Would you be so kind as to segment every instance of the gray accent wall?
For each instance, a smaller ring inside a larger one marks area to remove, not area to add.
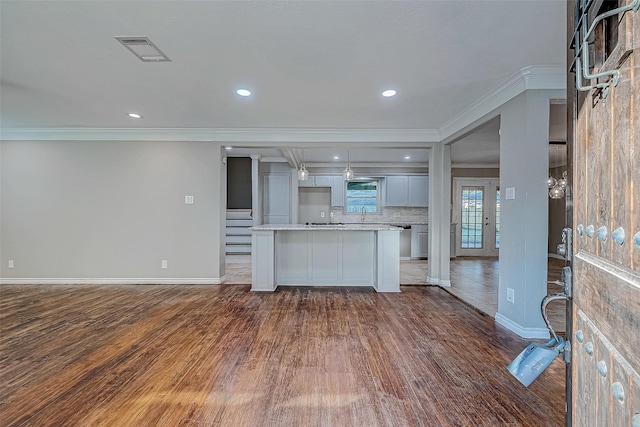
[[[221,145],[209,142],[57,141],[1,141],[0,276],[6,281],[11,278],[52,279],[119,279],[170,278],[218,280],[224,276],[223,226],[226,195],[226,169],[222,164]],[[194,204],[185,204],[186,195],[194,196]],[[161,268],[162,259],[169,261],[166,269]],[[15,267],[8,269],[8,260],[13,260]]]

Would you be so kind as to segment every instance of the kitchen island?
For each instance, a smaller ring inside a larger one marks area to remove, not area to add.
[[[372,286],[378,292],[399,292],[399,237],[401,228],[388,225],[372,224],[332,224],[314,225],[292,224],[269,224],[252,227],[252,291],[274,291],[278,285],[305,286]]]

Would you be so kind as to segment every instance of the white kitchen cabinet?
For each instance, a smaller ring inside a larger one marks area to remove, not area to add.
[[[429,181],[429,176],[409,176],[409,206],[414,207],[428,207]]]
[[[415,207],[428,207],[428,176],[424,175],[419,176],[390,176],[386,177],[386,206]]]
[[[263,224],[288,224],[291,220],[290,178],[290,174],[270,174],[264,175],[263,186]]]
[[[315,177],[313,176],[309,176],[307,180],[298,180],[298,187],[311,187],[315,186]]]
[[[331,187],[333,183],[333,177],[331,176],[315,176],[315,186],[326,187]]]
[[[408,176],[388,176],[386,179],[386,206],[408,206],[409,198],[409,191]]]
[[[333,182],[333,176],[322,176],[310,175],[308,179],[303,181],[298,180],[298,187],[313,187],[317,186],[322,187],[331,187]]]
[[[424,224],[415,224],[411,226],[411,258],[428,258],[428,225]]]
[[[344,178],[340,175],[341,176],[335,176],[331,177],[332,179],[331,194],[332,206],[340,207],[344,206],[345,184]]]
[[[331,187],[331,206],[344,206],[344,197],[345,187],[343,175],[335,176],[311,175],[308,180],[302,181],[298,181],[298,187]]]

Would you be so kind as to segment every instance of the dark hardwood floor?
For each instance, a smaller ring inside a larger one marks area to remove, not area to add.
[[[378,294],[368,288],[282,288],[273,293],[251,293],[247,285],[198,286],[31,286],[0,286],[0,423],[4,426],[178,426],[490,426],[507,425],[562,426],[564,418],[564,366],[558,359],[527,389],[508,373],[505,366],[526,346],[526,342],[437,287],[405,286],[400,294]]]

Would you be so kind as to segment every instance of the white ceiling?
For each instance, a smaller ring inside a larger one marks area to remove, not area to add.
[[[1,128],[55,129],[192,129],[363,130],[438,130],[454,117],[524,67],[535,65],[565,65],[565,0],[370,1],[0,1],[0,124]],[[496,135],[495,122],[479,130],[475,145],[467,141],[453,147],[454,161],[495,161],[489,134]],[[148,36],[172,61],[160,63],[142,62],[113,38],[117,36]],[[423,162],[427,149],[390,143],[398,151],[354,149],[353,154],[366,162],[401,161],[408,150],[417,162]],[[336,149],[335,143],[326,150],[305,150],[305,159],[329,162]],[[239,86],[253,90],[253,97],[243,99],[234,93]],[[394,98],[383,98],[380,91],[391,87],[399,92]],[[143,114],[141,121],[128,118],[128,111]],[[282,148],[276,142],[265,150]]]

